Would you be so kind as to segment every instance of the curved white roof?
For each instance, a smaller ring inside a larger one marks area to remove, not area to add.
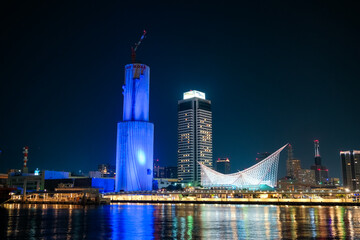
[[[200,163],[201,169],[201,185],[205,187],[231,186],[239,188],[258,188],[262,185],[267,185],[271,187],[275,187],[277,179],[278,165],[280,153],[288,144],[287,144],[282,147],[269,156],[263,160],[252,166],[242,171],[236,173],[230,174],[223,174],[216,171]]]

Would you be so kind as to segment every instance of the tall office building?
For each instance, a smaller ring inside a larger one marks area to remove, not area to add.
[[[291,144],[289,144],[288,147],[288,158],[286,164],[287,172],[287,176],[292,178],[293,179],[298,179],[301,177],[299,176],[301,169],[301,161],[297,159],[294,159],[293,154],[293,149]]]
[[[200,163],[212,168],[213,166],[212,157],[213,153],[212,144],[212,122],[211,101],[205,99],[205,93],[197,91],[191,91],[183,93],[183,99],[178,101],[178,180],[183,183],[190,183],[195,185],[199,185],[201,181],[201,170],[199,164]]]
[[[342,151],[340,152],[340,156],[342,164],[343,186],[352,190],[360,190],[360,151],[358,150],[355,150],[351,151]]]
[[[218,158],[216,161],[216,171],[217,171],[224,174],[229,174],[230,172],[230,162],[229,158]]]
[[[313,165],[312,164],[311,169],[315,171],[315,179],[317,184],[321,185],[328,181],[328,168],[327,170],[326,166],[322,165],[322,160],[320,155],[319,146],[319,140],[314,140],[314,144],[315,156],[314,161],[315,159],[315,165]]]

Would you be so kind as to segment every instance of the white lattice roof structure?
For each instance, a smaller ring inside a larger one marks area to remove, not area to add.
[[[204,187],[233,187],[241,189],[259,189],[261,185],[266,185],[270,187],[275,187],[276,185],[278,169],[278,165],[280,153],[288,144],[287,144],[282,147],[266,158],[254,165],[242,171],[236,173],[230,174],[223,174],[216,171],[200,163],[201,169],[201,185]]]

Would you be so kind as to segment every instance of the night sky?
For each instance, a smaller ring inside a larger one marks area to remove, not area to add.
[[[182,93],[191,89],[205,92],[213,107],[213,140],[214,158],[227,157],[231,158],[233,172],[254,165],[257,152],[273,152],[288,142],[293,145],[295,157],[301,160],[303,168],[309,168],[313,161],[313,139],[319,139],[321,154],[331,176],[340,177],[339,150],[360,149],[360,83],[360,3],[340,1],[249,1],[235,5],[217,1],[214,5],[210,1],[185,4],[173,0],[154,5],[153,1],[130,1],[126,4],[121,1],[69,3],[50,1],[4,1],[0,7],[1,40],[0,91],[0,172],[22,167],[22,146],[29,145],[29,168],[73,171],[97,169],[97,165],[103,163],[115,163],[116,123],[122,120],[122,85],[124,81],[124,65],[130,62],[130,48],[141,36],[144,28],[149,34],[138,50],[138,59],[151,68],[150,119],[155,125],[154,158],[158,158],[165,165],[177,165],[177,101],[182,98]],[[280,177],[284,174],[286,151],[281,156]]]

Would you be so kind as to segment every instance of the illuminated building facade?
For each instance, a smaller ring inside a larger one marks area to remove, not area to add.
[[[229,174],[230,172],[230,162],[229,158],[218,158],[216,161],[216,170],[221,173],[225,174]]]
[[[277,180],[278,165],[280,153],[286,146],[286,145],[281,148],[260,162],[242,171],[236,173],[230,174],[223,174],[216,171],[208,167],[201,163],[201,172],[202,176],[201,181],[201,185],[205,187],[227,187],[239,189],[260,189],[263,187],[269,187],[273,188],[276,186]]]
[[[350,189],[351,190],[360,190],[360,151],[358,150],[355,150],[351,151],[341,151],[340,154],[341,161],[342,165],[343,185],[345,187]]]
[[[123,103],[123,121],[118,123],[117,138],[116,163],[116,185],[115,190],[118,191],[122,190],[127,191],[139,191],[152,190],[153,170],[153,143],[154,125],[149,122],[149,98],[150,76],[150,69],[147,65],[136,63],[125,65],[125,84],[123,87],[124,102]]]
[[[212,120],[211,101],[205,99],[205,93],[197,91],[184,92],[183,99],[178,101],[178,180],[183,183],[188,183],[198,185],[201,181],[201,171],[199,163],[211,168],[213,167],[212,156],[213,158],[212,139]]]

